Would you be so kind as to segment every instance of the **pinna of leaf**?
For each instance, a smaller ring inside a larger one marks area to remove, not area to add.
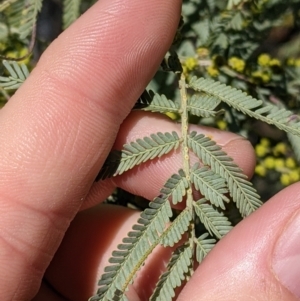
[[[95,296],[91,297],[89,301],[102,300],[127,300],[126,293],[129,285],[133,283],[136,275],[156,246],[172,247],[179,243],[173,252],[165,271],[160,277],[154,290],[149,300],[171,300],[175,295],[175,288],[179,286],[192,275],[196,262],[200,263],[203,259],[214,246],[217,240],[220,239],[232,229],[232,225],[227,216],[223,213],[226,209],[226,204],[231,200],[235,203],[242,217],[246,217],[254,211],[262,204],[258,194],[242,171],[226,153],[211,139],[205,135],[194,132],[189,132],[189,124],[188,119],[189,113],[200,116],[214,115],[221,100],[230,103],[234,107],[259,119],[266,119],[277,126],[278,118],[271,114],[266,115],[269,111],[273,112],[276,108],[261,110],[263,103],[235,89],[207,79],[191,79],[188,84],[182,74],[179,83],[181,94],[181,103],[179,104],[152,92],[144,92],[136,104],[135,109],[160,113],[175,112],[181,116],[181,137],[176,133],[156,133],[125,145],[121,151],[112,151],[98,175],[97,180],[119,175],[149,160],[161,157],[180,147],[184,164],[177,174],[173,174],[165,183],[159,194],[140,215],[140,217],[109,260],[110,264],[105,270],[99,282],[99,288]],[[175,216],[170,205],[176,205],[184,200],[186,200],[185,208]],[[282,129],[286,126],[292,127],[295,131],[299,131],[299,123],[290,124],[287,118],[279,121]],[[190,166],[190,151],[198,157],[200,162]],[[201,92],[188,99],[186,88]],[[195,226],[199,221],[205,230],[198,234]],[[194,199],[193,190],[197,190],[201,195],[201,199]]]

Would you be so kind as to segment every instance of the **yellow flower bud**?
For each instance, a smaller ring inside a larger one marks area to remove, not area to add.
[[[255,151],[257,156],[260,157],[264,157],[268,152],[268,148],[260,144],[257,144],[255,147]]]
[[[283,186],[287,186],[291,184],[290,178],[288,174],[284,173],[280,176],[280,181]]]
[[[296,167],[297,164],[296,163],[295,159],[290,157],[288,157],[285,162],[286,167],[291,168],[291,169]]]
[[[261,66],[268,66],[271,59],[270,55],[266,54],[261,54],[258,58],[258,64]]]
[[[176,113],[172,112],[168,112],[164,114],[169,117],[169,118],[173,120],[177,120],[178,119],[178,115]]]
[[[261,166],[260,164],[256,166],[255,169],[255,173],[260,176],[264,177],[265,176],[267,171],[266,172],[266,168],[262,165]]]
[[[218,68],[217,70],[214,66],[208,66],[207,69],[208,74],[212,77],[217,77],[219,74]]]
[[[268,158],[267,156],[263,162],[265,167],[269,169],[273,169],[275,166],[275,158],[271,156],[268,156]]]
[[[293,181],[293,183],[299,181],[300,179],[300,174],[298,170],[293,170],[289,172],[289,176],[292,183]]]

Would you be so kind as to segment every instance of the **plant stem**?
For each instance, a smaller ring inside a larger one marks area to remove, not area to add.
[[[183,169],[189,184],[187,191],[186,202],[186,207],[192,211],[193,217],[189,226],[188,233],[188,237],[189,237],[188,241],[189,247],[193,249],[193,254],[195,249],[195,223],[194,225],[195,215],[193,205],[193,200],[191,180],[190,173],[190,160],[188,143],[189,125],[188,117],[187,102],[186,83],[184,74],[182,73],[179,81],[179,85],[181,98],[181,106],[180,110],[181,118],[181,128],[183,141],[182,142]],[[192,275],[193,271],[193,263],[192,263],[189,270],[189,274]]]

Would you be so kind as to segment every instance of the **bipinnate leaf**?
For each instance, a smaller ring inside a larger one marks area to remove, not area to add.
[[[148,256],[159,242],[159,233],[162,233],[172,214],[172,212],[167,195],[162,195],[156,198],[149,204],[149,208],[142,212],[137,224],[133,226],[132,231],[128,233],[127,237],[123,239],[123,243],[118,246],[118,250],[113,252],[109,261],[112,265],[105,268],[105,272],[99,282],[99,288],[96,296],[93,297],[89,300],[121,300],[119,297],[125,294],[128,286],[133,280],[136,273],[141,267]],[[116,298],[116,293],[118,293],[118,298]]]
[[[181,212],[180,213],[167,229],[166,229],[161,237],[161,244],[165,247],[169,246],[171,247],[175,245],[181,239],[183,234],[187,231],[191,221],[193,217],[192,211],[191,209],[187,207]]]
[[[220,104],[221,100],[216,97],[203,94],[199,95],[194,95],[189,99],[187,107],[188,110],[191,114],[202,117],[213,117],[220,113],[220,112],[215,110],[218,105]]]
[[[199,163],[196,163],[191,170],[191,181],[195,186],[196,189],[201,192],[201,193],[206,199],[210,201],[210,203],[225,210],[224,200],[227,204],[230,200],[226,195],[228,191],[225,179],[208,168],[207,166],[199,167]]]
[[[63,3],[63,29],[65,29],[68,27],[79,17],[80,13],[80,8],[81,0],[64,0]]]
[[[288,132],[287,136],[292,147],[293,151],[295,155],[296,160],[297,158],[298,163],[300,163],[300,137],[292,134],[289,134]]]
[[[12,4],[17,1],[19,0],[2,0],[0,4],[0,12],[2,12]]]
[[[176,174],[172,175],[170,179],[167,181],[164,187],[161,191],[162,193],[166,194],[171,195],[172,199],[172,203],[175,205],[180,202],[181,202],[186,193],[186,189],[188,188],[188,182],[182,169],[180,169],[178,174]]]
[[[150,296],[150,301],[171,301],[175,295],[174,288],[179,287],[186,278],[187,273],[188,275],[189,268],[192,263],[192,257],[193,255],[191,245],[186,244],[181,246],[174,251],[171,257],[171,259],[167,267],[167,271],[161,276],[157,285],[151,297]]]
[[[189,83],[189,87],[195,90],[218,98],[233,108],[246,114],[249,116],[270,124],[274,125],[280,129],[295,135],[300,136],[300,124],[299,117],[290,111],[270,104],[265,104],[260,100],[254,98],[239,90],[216,81],[209,79],[193,77]]]
[[[252,185],[247,179],[246,175],[244,175],[241,169],[234,163],[232,158],[227,155],[217,144],[208,137],[201,134],[197,135],[197,132],[192,132],[188,137],[188,145],[204,164],[210,166],[211,170],[218,174],[226,180],[228,189],[240,212],[243,217],[247,216],[263,204],[262,203],[258,195]]]
[[[204,19],[200,18],[202,19],[199,18],[199,20],[193,24],[192,29],[199,34],[199,40],[200,40],[202,45],[205,45],[207,42],[209,37],[210,31],[210,22],[209,18]]]
[[[199,218],[201,222],[205,227],[212,237],[214,235],[219,239],[220,239],[229,232],[232,228],[231,224],[227,217],[221,212],[220,212],[213,208],[205,198],[203,198],[198,201],[193,203],[194,207],[195,207],[195,211]]]
[[[216,243],[216,239],[210,238],[206,238],[210,235],[208,233],[204,233],[197,239],[196,240],[196,259],[198,263],[201,263],[202,261],[206,256],[212,249],[215,245]]]
[[[0,79],[0,87],[1,87],[8,90],[11,89],[18,89],[25,80],[29,75],[29,72],[26,65],[24,64],[19,64],[15,61],[9,61],[3,60],[3,64],[9,74],[9,76],[1,76]]]
[[[136,141],[129,144],[125,144],[122,151],[113,151],[114,153],[108,157],[102,168],[99,173],[96,180],[104,179],[108,177],[119,175],[127,171],[140,164],[153,159],[158,158],[168,153],[173,150],[178,148],[180,142],[180,138],[176,132],[168,133],[160,133],[155,134],[151,134],[150,137],[145,137],[142,139],[137,139]]]
[[[19,33],[20,39],[26,39],[32,32],[36,23],[37,17],[42,7],[42,4],[43,0],[26,0],[25,2],[24,0],[24,5],[22,13],[22,18],[20,21]]]

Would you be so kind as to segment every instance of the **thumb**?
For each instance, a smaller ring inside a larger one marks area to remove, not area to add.
[[[280,192],[256,212],[242,222],[222,240],[218,244],[208,255],[182,291],[177,301],[194,300],[208,300],[212,301],[227,300],[254,300],[258,301],[267,300],[282,300],[289,301],[300,300],[300,288],[299,284],[300,274],[300,182]]]

